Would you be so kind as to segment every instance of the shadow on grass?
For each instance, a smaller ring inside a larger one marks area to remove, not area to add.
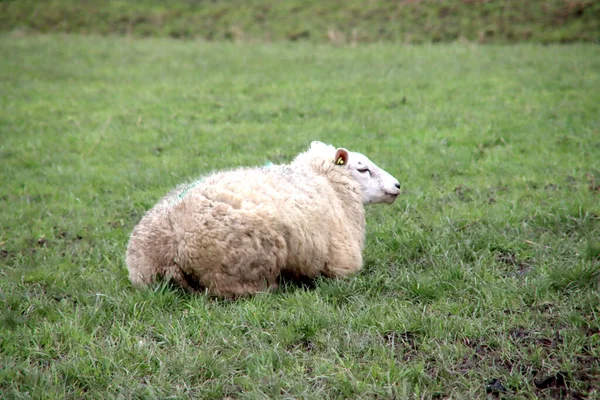
[[[217,303],[227,303],[250,298],[258,293],[232,298],[226,298],[208,294],[207,290],[196,283],[190,286],[194,288],[195,292],[190,292],[172,280],[165,277],[157,277],[157,281],[149,288],[155,293],[169,293],[181,298],[190,298],[196,296],[203,296]],[[315,289],[320,278],[297,277],[286,273],[282,273],[279,278],[279,287],[267,293],[274,294],[286,294],[293,293],[297,291],[311,291]]]

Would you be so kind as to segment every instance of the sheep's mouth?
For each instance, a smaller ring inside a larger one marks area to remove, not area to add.
[[[391,204],[396,200],[400,193],[400,191],[393,193],[389,192],[385,192],[386,198],[386,203]]]

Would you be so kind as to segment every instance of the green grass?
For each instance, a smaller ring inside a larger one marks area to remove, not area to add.
[[[502,397],[551,398],[569,393],[592,399],[600,395],[600,291],[600,53],[594,45],[551,46],[521,45],[515,47],[459,45],[414,46],[372,45],[353,48],[303,44],[236,45],[167,40],[60,36],[13,37],[0,35],[0,305],[0,398],[280,398],[484,398],[489,380],[498,379],[506,390]],[[129,285],[123,258],[129,234],[144,212],[176,184],[215,169],[289,161],[315,139],[363,152],[402,181],[404,193],[394,206],[373,206],[367,211],[368,233],[364,270],[354,279],[317,281],[314,288],[287,286],[276,292],[236,301],[218,301],[162,286],[138,291]],[[535,386],[551,376],[547,390]]]
[[[353,0],[289,0],[285,1],[263,0],[176,0],[167,2],[160,0],[107,0],[103,1],[75,0],[0,0],[0,31],[81,33],[116,34],[135,36],[164,36],[176,38],[201,38],[212,41],[226,40],[247,42],[298,41],[344,43],[389,42],[412,43],[466,41],[485,43],[511,43],[525,41],[541,43],[600,42],[600,2],[593,0],[399,0],[379,0],[375,1]]]

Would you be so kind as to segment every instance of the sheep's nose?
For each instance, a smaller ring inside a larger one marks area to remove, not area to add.
[[[400,189],[401,188],[401,184],[398,182],[396,182],[395,185],[396,188]]]

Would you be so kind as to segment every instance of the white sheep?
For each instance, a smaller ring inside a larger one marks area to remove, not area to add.
[[[393,203],[401,191],[399,182],[363,155],[319,142],[312,142],[309,150],[298,155],[291,164],[239,169],[215,173],[193,183],[176,188],[146,214],[132,232],[126,256],[130,279],[136,287],[151,284],[158,278],[170,279],[190,292],[203,292],[220,297],[237,297],[276,288],[281,274],[295,278],[313,278],[317,276],[342,277],[354,274],[362,268],[362,254],[365,238],[364,203]]]

